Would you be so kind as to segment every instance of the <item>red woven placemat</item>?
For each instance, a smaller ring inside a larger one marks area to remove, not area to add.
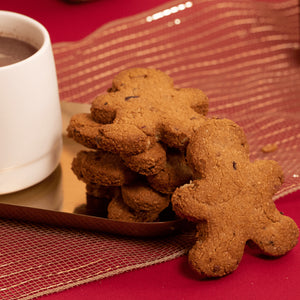
[[[275,2],[247,1],[224,1],[196,0],[192,1],[172,1],[154,10],[108,24],[79,42],[54,44],[61,100],[77,102],[91,102],[94,97],[108,88],[114,75],[125,68],[142,66],[158,68],[172,76],[177,86],[201,88],[210,98],[210,115],[231,118],[244,128],[249,141],[252,159],[275,159],[283,166],[286,180],[276,198],[300,189],[300,157],[299,153],[300,137],[300,66],[298,10],[298,1],[292,0]],[[137,239],[70,229],[65,229],[10,220],[0,220],[1,256],[0,271],[0,299],[28,299],[101,278],[168,260],[184,254],[194,238],[189,234],[181,234],[165,238],[149,239]],[[259,150],[268,143],[277,143],[277,151],[265,154]]]

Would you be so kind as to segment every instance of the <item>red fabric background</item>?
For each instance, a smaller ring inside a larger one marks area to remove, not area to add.
[[[33,18],[40,22],[46,27],[50,34],[53,43],[65,41],[75,41],[80,39],[91,33],[102,25],[114,20],[136,14],[152,8],[161,4],[168,2],[167,0],[148,0],[144,1],[136,0],[95,0],[82,3],[72,3],[62,0],[11,0],[7,1],[1,1],[0,10],[8,10],[24,14]]]
[[[299,279],[300,275],[300,246],[298,245],[292,252],[279,259],[269,259],[257,257],[247,250],[240,265],[236,272],[224,278],[216,280],[200,281],[190,270],[187,264],[186,257],[181,257],[172,261],[119,275],[109,278],[73,288],[56,294],[41,297],[48,300],[73,299],[179,299],[197,299],[201,298],[224,299],[299,299],[300,295]],[[13,11],[25,14],[38,20],[48,29],[53,43],[65,41],[74,41],[82,38],[109,21],[135,14],[166,2],[165,0],[149,0],[145,1],[135,0],[98,0],[87,3],[77,4],[69,4],[61,0],[8,0],[0,4],[0,9]],[[276,202],[279,210],[292,217],[300,225],[300,190],[281,199]]]

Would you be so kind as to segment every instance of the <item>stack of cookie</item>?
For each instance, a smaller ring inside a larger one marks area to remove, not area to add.
[[[207,97],[198,89],[174,89],[172,79],[160,71],[149,69],[131,69],[122,72],[115,77],[111,88],[107,93],[96,98],[93,102],[90,114],[79,114],[72,117],[68,129],[69,137],[93,150],[79,152],[73,161],[72,168],[77,177],[86,183],[88,199],[87,207],[106,208],[108,217],[116,220],[150,222],[158,220],[171,204],[174,212],[179,216],[197,224],[196,243],[189,251],[188,260],[193,269],[202,276],[211,277],[218,277],[226,275],[236,269],[242,257],[245,245],[249,241],[253,242],[266,254],[272,256],[280,256],[292,249],[298,242],[299,231],[296,223],[290,218],[281,214],[273,202],[272,197],[283,182],[283,173],[277,162],[264,160],[249,162],[249,147],[243,130],[231,120],[205,117],[208,107]]]
[[[71,118],[68,128],[68,136],[90,149],[79,152],[73,161],[72,166],[73,171],[79,179],[86,183],[87,201],[87,208],[104,211],[108,218],[125,221],[148,222],[160,220],[162,215],[170,209],[170,198],[176,188],[192,180],[192,170],[186,165],[185,154],[186,147],[192,135],[205,121],[205,115],[208,110],[208,101],[206,95],[200,90],[191,88],[175,89],[171,78],[162,72],[154,69],[135,68],[123,71],[114,78],[112,86],[107,93],[99,96],[92,102],[90,114],[83,113],[75,115]]]

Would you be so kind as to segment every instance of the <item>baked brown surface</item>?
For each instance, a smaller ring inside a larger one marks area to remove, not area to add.
[[[123,131],[118,128],[107,126],[100,124],[93,119],[91,114],[87,113],[81,113],[73,115],[67,128],[68,136],[77,142],[89,148],[101,150],[117,154],[124,153],[127,155],[135,155],[147,150],[155,143],[154,139],[149,137],[134,126],[127,127],[126,130],[130,130],[130,136],[125,135]],[[115,140],[110,137],[115,136]]]
[[[134,68],[122,72],[116,75],[108,92],[99,96],[92,102],[91,113],[74,115],[67,130],[70,137],[94,151],[80,151],[73,161],[72,168],[77,177],[86,183],[89,207],[104,207],[107,211],[107,218],[129,222],[150,222],[159,221],[164,215],[174,217],[170,212],[197,224],[196,243],[189,251],[188,258],[189,264],[203,277],[220,277],[230,273],[237,268],[243,255],[246,243],[254,243],[265,254],[272,256],[280,256],[292,249],[298,242],[299,230],[294,221],[277,210],[272,198],[283,182],[283,171],[275,161],[260,160],[251,162],[249,158],[249,146],[243,129],[231,120],[205,117],[208,107],[208,99],[201,90],[187,88],[181,89],[174,88],[172,79],[161,71],[152,69]]]
[[[147,176],[147,180],[152,188],[159,192],[166,194],[172,194],[176,188],[184,184],[189,182],[192,178],[192,169],[187,165],[184,153],[181,152],[175,149],[167,149],[167,160],[165,164],[163,169],[155,175]]]
[[[140,181],[129,185],[123,185],[121,189],[122,193],[122,197],[125,204],[126,204],[130,207],[135,211],[141,211],[159,213],[169,206],[170,200],[169,195],[165,195],[158,192],[154,190],[145,182]]]
[[[167,162],[165,147],[160,143],[155,143],[151,148],[139,154],[135,155],[121,155],[125,165],[129,167],[132,170],[140,174],[147,176],[156,174],[160,172],[165,166]]]
[[[158,212],[139,211],[135,211],[125,204],[121,196],[120,197],[116,197],[111,200],[108,206],[108,218],[110,219],[127,222],[153,222],[158,220],[159,214]]]
[[[133,182],[137,178],[137,174],[133,172],[125,166],[119,156],[115,155],[111,153],[99,151],[80,151],[73,160],[72,165],[72,169],[80,181],[81,180],[88,184],[94,184],[102,186],[119,186]]]
[[[75,137],[80,142],[79,135],[83,136],[87,135],[89,140],[94,139],[98,148],[128,155],[138,154],[152,147],[155,142],[161,141],[171,147],[180,148],[185,148],[191,135],[194,131],[204,120],[203,116],[208,112],[208,101],[206,95],[200,90],[191,88],[179,89],[174,88],[172,79],[161,71],[153,69],[137,68],[122,71],[114,78],[112,87],[108,93],[99,96],[92,102],[91,111],[91,117],[96,123],[90,122],[90,118],[83,114],[79,114],[73,117],[68,128],[69,137]],[[97,131],[96,136],[93,134]]]
[[[252,241],[266,254],[272,256],[281,256],[290,250],[297,244],[299,232],[298,227],[292,219],[283,215],[277,210],[272,198],[283,182],[283,174],[279,165],[274,161],[260,160],[252,163],[249,161],[248,148],[244,134],[241,128],[232,121],[224,119],[213,119],[207,121],[196,133],[192,138],[187,150],[187,157],[189,163],[195,171],[195,180],[177,189],[172,196],[173,208],[178,215],[198,223],[198,240],[189,253],[189,264],[201,275],[212,277],[218,277],[223,276],[235,270],[238,266],[243,254],[245,245],[248,240]]]

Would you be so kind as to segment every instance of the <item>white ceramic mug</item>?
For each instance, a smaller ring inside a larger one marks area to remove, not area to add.
[[[37,52],[31,56],[19,62],[5,66],[0,67],[0,194],[8,193],[21,190],[40,182],[52,173],[59,164],[62,145],[62,125],[56,71],[50,38],[46,29],[38,22],[24,15],[6,11],[0,11],[0,35],[13,37],[27,42],[37,48]]]

